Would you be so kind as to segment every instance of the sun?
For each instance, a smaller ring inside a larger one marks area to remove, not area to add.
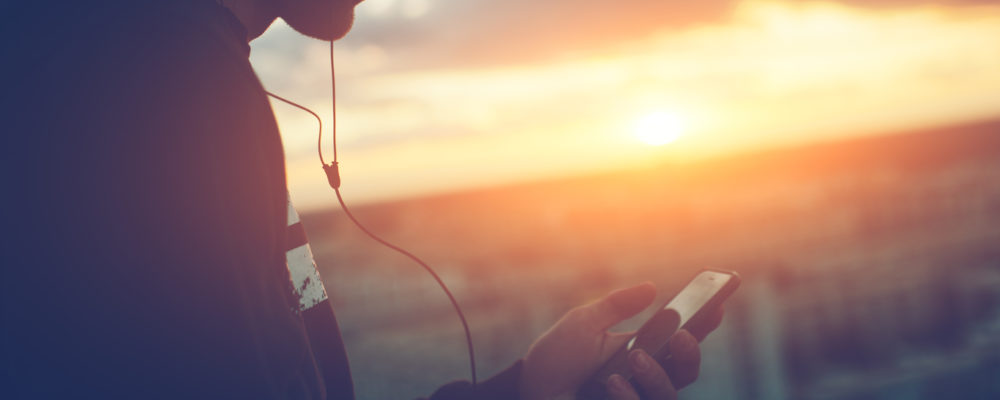
[[[682,135],[683,125],[680,119],[674,114],[661,111],[657,111],[645,115],[636,120],[634,127],[634,133],[637,138],[644,143],[654,146],[662,146],[674,142]]]

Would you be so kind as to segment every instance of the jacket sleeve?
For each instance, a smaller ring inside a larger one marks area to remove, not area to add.
[[[457,381],[449,383],[439,388],[429,397],[423,400],[466,400],[470,399],[483,400],[519,400],[519,379],[521,371],[522,361],[520,360],[503,371],[485,381],[479,383],[475,389],[469,381]]]
[[[354,392],[347,354],[336,317],[317,267],[299,215],[289,200],[288,207],[288,231],[286,237],[286,259],[292,291],[298,300],[296,311],[300,313],[310,342],[313,356],[324,384],[328,399],[354,399]]]

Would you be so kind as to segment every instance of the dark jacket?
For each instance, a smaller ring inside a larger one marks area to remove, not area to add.
[[[295,399],[352,397],[347,361],[330,305],[300,313],[284,260],[288,246],[284,157],[276,123],[265,94],[248,61],[245,34],[231,16],[212,0],[131,1],[23,2],[1,6],[6,23],[1,28],[7,84],[0,101],[4,126],[4,195],[3,350],[5,398],[244,398]],[[516,373],[482,387],[506,396],[516,392]],[[442,387],[433,398],[471,398],[467,383]]]

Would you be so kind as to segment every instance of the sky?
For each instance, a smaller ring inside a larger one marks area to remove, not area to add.
[[[840,1],[522,0],[369,0],[357,7],[354,30],[336,44],[338,143],[345,199],[354,203],[376,202],[443,192],[603,171],[650,167],[669,163],[675,167],[729,154],[983,119],[1000,116],[1000,7],[985,1]],[[265,88],[316,110],[324,120],[326,158],[330,160],[329,125],[331,115],[328,43],[300,36],[280,20],[252,44],[251,61]],[[336,204],[316,157],[316,121],[300,110],[273,101],[284,143],[291,197],[302,210],[318,209]]]

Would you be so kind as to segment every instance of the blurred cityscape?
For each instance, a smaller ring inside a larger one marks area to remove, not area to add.
[[[454,292],[471,324],[481,379],[498,372],[522,356],[532,341],[570,308],[595,299],[616,288],[649,280],[659,287],[663,303],[702,266],[737,270],[745,283],[727,304],[724,324],[703,343],[702,377],[680,395],[689,399],[1000,399],[1000,198],[1000,120],[947,128],[850,140],[682,165],[665,165],[652,169],[535,183],[358,207],[355,213],[369,228],[429,261]],[[359,399],[410,398],[427,395],[445,382],[470,376],[461,324],[444,294],[419,266],[375,244],[356,230],[338,209],[302,216],[343,331]],[[649,315],[648,311],[618,327],[633,330]],[[345,182],[344,193],[350,203],[350,182]]]

